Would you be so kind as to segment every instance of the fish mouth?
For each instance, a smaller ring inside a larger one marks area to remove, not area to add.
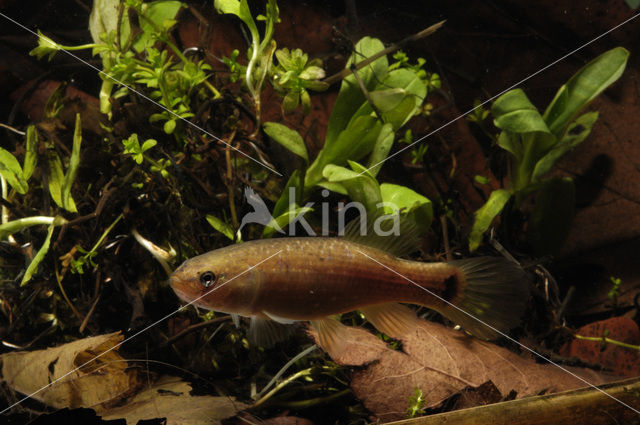
[[[169,282],[170,285],[173,290],[180,299],[186,302],[190,302],[197,298],[197,294],[193,294],[188,291],[184,289],[186,285],[182,284],[182,282],[173,278],[171,278]]]

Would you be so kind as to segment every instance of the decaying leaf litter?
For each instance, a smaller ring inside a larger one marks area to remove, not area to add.
[[[103,236],[109,240],[113,240],[113,239],[118,232],[122,232],[126,233],[126,230],[124,230],[132,224],[136,225],[135,227],[139,228],[142,234],[149,235],[155,235],[155,231],[152,226],[145,224],[145,221],[140,219],[138,216],[140,212],[147,213],[154,215],[154,206],[161,205],[163,204],[157,202],[161,199],[156,196],[151,196],[152,202],[143,203],[143,205],[133,205],[133,209],[129,211],[128,215],[125,215],[125,221],[119,224],[117,219],[120,212],[117,207],[112,209],[112,211],[109,211],[108,205],[105,211],[97,208],[87,208],[91,206],[91,202],[89,202],[86,204],[84,210],[83,210],[82,206],[79,206],[81,212],[85,212],[89,213],[95,210],[95,216],[91,218],[99,217],[105,215],[105,220],[99,219],[104,222],[102,227],[97,233],[94,229],[95,234],[90,236],[85,239],[92,241],[86,244],[81,244],[84,246],[85,252],[82,252],[83,256],[77,257],[72,252],[71,258],[76,261],[77,267],[81,270],[89,270],[86,265],[84,269],[83,268],[82,263],[77,263],[78,260],[84,259],[85,263],[83,264],[91,265],[94,258],[98,259],[100,267],[95,267],[93,272],[99,271],[100,272],[106,264],[110,264],[108,259],[101,258],[91,254],[91,252],[95,250],[87,251],[93,244],[95,240],[99,242],[102,240],[101,236]],[[148,166],[151,171],[160,174],[163,178],[167,178],[170,182],[172,178],[170,168],[168,162],[161,161],[162,158],[155,157],[153,156],[149,156],[149,153],[154,151],[147,152],[146,151],[153,148],[156,147],[148,140],[141,139],[139,145],[138,145],[140,152],[137,152],[134,145],[132,144],[128,147],[124,146],[129,150],[129,154],[132,158],[136,155],[140,155],[140,159]],[[145,298],[149,297],[158,299],[157,292],[154,296],[155,289],[153,287],[146,289],[133,287],[133,289],[129,288],[123,293],[131,294],[126,297],[121,297],[121,301],[125,302],[120,304],[142,305],[140,295],[135,295],[138,289],[142,289],[141,293],[142,293]],[[349,179],[345,179],[345,175],[347,177],[351,175],[344,172],[350,170],[342,170],[334,166],[336,165],[332,165],[334,168],[331,173],[324,175],[324,172],[322,176],[328,179],[330,183],[336,183],[341,184],[348,189],[350,185],[358,187],[358,185],[353,185],[350,183],[344,183]],[[216,349],[213,350],[209,348],[205,350],[200,349],[196,356],[192,354],[188,355],[191,357],[199,357],[208,359],[204,363],[214,362],[218,362],[222,360],[226,362],[232,364],[234,363],[239,364],[239,361],[233,361],[229,362],[228,359],[224,359],[224,355],[220,353],[215,354]],[[239,349],[242,353],[242,334],[240,331],[232,330],[232,328],[227,328],[222,330],[230,333],[226,334],[229,335],[232,341],[236,337],[237,345],[232,345],[228,350],[223,349],[219,350],[223,352],[225,351],[231,355],[237,355]],[[86,318],[85,313],[92,311],[90,307],[94,305],[99,306],[98,311],[99,313],[100,307],[105,308],[100,302],[104,302],[104,296],[101,297],[103,300],[100,300],[95,296],[87,302],[85,300],[86,306],[80,308],[76,315],[80,319]],[[475,385],[479,385],[479,383],[472,379],[466,379],[463,372],[462,375],[464,375],[459,377],[460,371],[456,369],[460,366],[456,365],[455,367],[450,364],[443,368],[444,372],[449,374],[453,376],[455,380],[468,380],[468,383]],[[142,254],[141,250],[136,253],[137,248],[131,245],[127,245],[127,243],[120,239],[120,243],[112,246],[108,249],[113,249],[115,253],[121,254],[123,250],[124,251],[131,252],[135,253],[138,258]],[[202,239],[188,249],[194,249],[195,253],[200,252],[204,252],[208,248],[215,246],[220,246],[220,241],[216,242],[212,245],[210,241],[204,242],[203,243]],[[147,183],[150,185],[149,190],[147,193],[153,193],[153,188],[163,188],[162,180],[158,181],[159,177],[154,177],[151,174],[152,178],[147,180]],[[415,388],[411,388],[407,394],[404,387],[402,392],[404,392],[403,397],[399,397],[397,403],[400,404],[400,401],[403,401],[403,405],[408,405],[410,396]],[[106,282],[113,279],[122,279],[123,274],[119,274],[121,275],[110,273],[106,273],[106,278],[104,275],[96,279],[96,282],[100,281],[104,278]],[[206,188],[207,183],[202,184],[203,180],[203,176],[195,174],[193,178],[198,177],[199,183],[205,191],[211,194],[216,192],[216,190],[210,187]],[[163,127],[163,131],[170,130],[173,125],[170,119],[166,121],[166,117],[159,117],[162,124],[164,121]],[[118,205],[118,202],[122,203],[123,200],[127,199],[127,194],[120,193],[111,199],[115,199],[115,204],[113,205]],[[141,279],[138,281],[148,280],[148,276],[150,276],[153,272],[153,265],[147,265],[146,267],[147,269],[140,274],[146,274],[145,279]],[[130,174],[129,180],[125,179],[117,179],[113,180],[114,185],[121,188],[123,182],[129,183],[133,180],[130,180],[132,176]],[[408,341],[403,341],[403,349],[409,356],[407,357],[415,357],[410,355],[411,353],[410,349],[411,345]],[[57,200],[54,198],[54,202],[58,204],[63,208],[65,207],[65,202],[67,207],[71,208],[69,201],[65,201],[61,198]],[[111,159],[112,163],[118,163],[118,159],[117,155],[103,155],[104,159]],[[220,228],[226,229],[225,226],[228,226],[227,221],[225,221],[224,216],[222,221],[217,217],[218,221],[213,220],[209,220],[209,222],[222,223],[222,227],[221,225]],[[114,225],[116,230],[113,235],[109,235],[109,232],[104,232],[112,222]],[[227,193],[227,196],[231,196],[233,195],[228,195],[234,191],[228,191],[229,187],[233,187],[233,183],[229,183],[222,191],[222,193]],[[345,190],[349,197],[353,198],[358,196],[356,190]],[[521,382],[515,381],[513,382],[517,382],[513,385],[516,386],[525,392],[527,387]],[[236,190],[235,192],[236,202],[242,198],[241,193],[241,187],[238,187],[239,190]],[[96,285],[94,289],[94,295],[105,290],[100,285]],[[73,120],[67,120],[66,125],[67,129],[75,127]],[[136,177],[140,177],[140,174],[137,175],[133,174],[134,180],[133,185],[139,185],[140,180]],[[106,180],[105,178],[95,181],[96,187],[103,185]],[[453,243],[457,246],[464,246],[465,242],[464,240],[457,241],[454,239]],[[275,371],[285,362],[279,362],[279,366],[272,364],[270,365],[275,374]],[[412,151],[412,159],[420,159],[420,152],[415,151],[415,155]],[[283,394],[285,400],[296,393],[292,391],[291,392]],[[296,178],[290,179],[290,184],[294,186],[301,184],[296,182]],[[51,298],[51,295],[45,291],[41,293],[45,299]],[[124,322],[127,320],[121,316],[120,320],[125,326],[117,326],[120,328],[126,328],[126,324]],[[376,364],[382,364],[384,360],[378,359],[373,359],[379,362],[373,364],[370,368],[374,368]],[[63,230],[68,234],[69,230],[74,231],[73,226],[68,227]],[[218,339],[221,331],[216,328],[213,336],[215,337],[217,333]],[[85,132],[85,137],[87,140],[91,140],[92,135]],[[105,200],[104,197],[100,198],[94,196],[95,199],[100,199],[100,202],[103,203],[103,209]],[[152,239],[160,241],[165,238],[157,234],[159,237],[155,237]],[[68,288],[68,284],[69,280],[64,279],[65,285],[61,288]],[[317,171],[316,173],[311,175],[313,179],[319,179]],[[210,209],[213,211],[220,211],[220,207],[218,204],[215,208]],[[78,195],[74,193],[74,198],[70,198],[71,200],[75,199],[77,204],[78,199]],[[375,185],[370,185],[370,182],[367,182],[368,187],[372,187],[375,194]],[[429,394],[430,397],[434,397],[430,400],[436,400],[433,402],[437,402],[436,398],[433,394]],[[359,319],[356,315],[353,319],[356,323],[359,323]],[[199,247],[205,249],[198,249],[196,245],[204,243],[204,246]],[[418,366],[427,368],[429,367],[428,363],[426,366],[421,366],[421,362],[418,362]],[[221,169],[228,169],[228,159],[226,166],[223,165]],[[71,300],[75,301],[76,298],[72,292],[71,296]],[[224,163],[224,156],[220,156],[216,159],[223,160],[222,163]],[[52,234],[54,229],[52,225],[48,230]],[[294,350],[290,350],[288,356],[294,355]],[[60,140],[63,138],[59,135],[53,139]],[[503,388],[498,384],[495,385],[500,388],[500,392],[507,387]],[[374,413],[381,414],[386,412],[376,412],[373,408],[372,410]],[[403,407],[398,410],[400,412],[399,415],[402,415]],[[113,214],[109,219],[106,219],[106,215]],[[124,229],[118,227],[124,224],[128,225],[124,227]],[[185,246],[178,244],[181,249],[185,249]],[[387,183],[383,183],[380,187],[381,191],[382,191],[383,186]],[[135,323],[131,322],[127,324],[130,325],[128,326],[134,325],[135,327]],[[463,338],[468,338],[460,334],[456,334]],[[87,316],[94,317],[101,317],[87,314]],[[457,387],[448,384],[453,387],[451,390],[452,391]],[[367,399],[363,396],[361,396],[362,401]],[[60,174],[64,176],[64,168],[61,168],[63,174]],[[67,200],[70,192],[66,192]],[[407,358],[403,357],[403,361],[400,361],[401,364]],[[112,311],[117,311],[117,308],[112,308]],[[433,334],[438,335],[438,332],[433,331]],[[266,360],[265,359],[264,364],[266,364],[270,361]],[[440,396],[446,397],[445,392]],[[82,165],[79,170],[82,174]],[[96,246],[100,246],[100,243],[96,243],[95,247]],[[318,359],[314,359],[313,362],[318,362]],[[167,223],[166,217],[162,219]],[[300,98],[301,99],[305,98],[303,94]],[[49,133],[50,138],[54,133]],[[170,299],[167,295],[164,299]],[[206,356],[212,354],[212,350],[214,355],[212,356]],[[171,199],[171,195],[167,198],[165,199]],[[353,171],[360,171],[357,168]],[[435,231],[431,234],[438,234]],[[521,366],[526,369],[524,365],[517,365]],[[54,191],[50,195],[54,196]],[[68,218],[73,218],[73,216],[68,216]],[[139,301],[134,301],[136,297]],[[114,112],[118,113],[117,108]],[[353,168],[355,165],[349,165]],[[277,199],[277,194],[276,196],[273,200]],[[144,200],[144,197],[138,199]],[[125,299],[128,297],[133,297],[129,299]],[[232,200],[231,205],[235,202]],[[69,262],[70,265],[75,263]],[[74,285],[70,285],[72,289]],[[67,297],[66,293],[63,297]],[[145,317],[143,315],[137,317]],[[91,326],[91,322],[89,322],[89,326]],[[357,349],[354,353],[358,353]],[[218,365],[219,371],[220,369],[220,365]],[[440,371],[440,367],[436,369]],[[209,153],[204,154],[209,156]],[[205,183],[208,180],[204,179]],[[397,385],[392,388],[397,388]],[[354,386],[354,391],[357,393]],[[264,121],[268,123],[267,119]],[[147,157],[144,156],[146,152]],[[53,160],[52,164],[56,162]],[[68,189],[68,182],[67,184],[67,191]],[[55,243],[55,236],[53,240]],[[397,354],[401,352],[396,351]],[[500,380],[498,376],[496,379]],[[105,310],[101,313],[104,314]],[[435,365],[438,366],[444,366],[442,365]],[[265,129],[268,127],[265,125]],[[60,129],[56,130],[60,132]],[[114,140],[115,143],[118,140]],[[264,194],[266,192],[260,192]],[[228,220],[232,222],[234,220]],[[187,257],[191,255],[185,255]],[[148,292],[150,288],[151,292]],[[73,302],[69,304],[73,305]],[[205,347],[202,344],[201,347]],[[393,361],[399,361],[398,359]],[[376,384],[379,381],[375,381]],[[137,159],[135,162],[138,163]],[[155,216],[158,217],[157,213]],[[227,157],[229,155],[224,155]],[[231,233],[233,236],[233,231]],[[103,254],[107,252],[106,250]],[[405,400],[400,400],[402,398]],[[131,208],[131,205],[128,206]],[[438,208],[438,205],[435,206]],[[86,146],[86,144],[82,146]],[[107,245],[105,242],[105,246]],[[104,282],[100,282],[101,284]],[[447,349],[449,348],[447,345]],[[245,394],[246,397],[246,391]]]

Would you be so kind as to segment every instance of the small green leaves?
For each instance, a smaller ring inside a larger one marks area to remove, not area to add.
[[[149,139],[144,142],[141,147],[138,139],[138,135],[134,132],[129,138],[122,141],[124,148],[125,153],[130,154],[134,160],[138,164],[142,164],[144,157],[144,152],[150,149],[156,145],[157,141],[153,139]]]
[[[494,219],[504,208],[508,200],[511,198],[512,194],[510,191],[503,189],[499,189],[493,191],[485,204],[475,212],[475,219],[471,233],[469,237],[469,250],[473,252],[478,248],[482,240],[482,236],[489,228]]]
[[[272,139],[295,154],[301,157],[308,163],[309,159],[305,143],[299,133],[282,124],[274,122],[266,122],[263,127],[266,134]]]
[[[319,80],[325,77],[325,72],[320,66],[321,64],[319,60],[308,62],[308,55],[304,53],[299,49],[290,50],[286,48],[275,50],[275,55],[279,63],[272,69],[272,82],[275,90],[283,96],[283,108],[285,112],[291,112],[301,103],[305,114],[310,111],[311,106],[309,94],[307,90],[322,91],[327,89],[329,85]]]
[[[176,24],[175,18],[182,7],[186,7],[180,1],[168,0],[158,0],[148,3],[144,3],[141,7],[142,13],[139,19],[139,24],[142,31],[138,38],[134,42],[132,47],[138,52],[142,52],[148,47],[154,44],[157,38],[163,39],[164,35]]]

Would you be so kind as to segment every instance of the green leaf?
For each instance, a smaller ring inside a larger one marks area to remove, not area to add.
[[[399,105],[401,101],[405,99],[406,93],[403,88],[391,88],[387,89],[376,90],[369,92],[369,96],[372,102],[377,109],[382,113],[387,112],[393,109]]]
[[[113,31],[117,31],[118,23],[119,6],[122,0],[94,0],[89,22],[89,29],[94,43],[103,43],[100,38],[101,34],[107,34]]]
[[[493,191],[485,204],[475,212],[475,219],[469,239],[469,250],[472,252],[478,248],[482,240],[482,236],[489,228],[495,217],[501,212],[512,195],[510,191],[503,189],[499,189]]]
[[[547,108],[543,116],[546,123],[552,133],[559,137],[564,133],[564,129],[583,108],[621,76],[625,68],[629,55],[629,51],[621,47],[617,47],[602,54],[590,62],[575,74],[571,78],[566,84],[561,87],[552,101]]]
[[[418,228],[425,234],[431,224],[433,219],[433,206],[429,199],[407,187],[388,183],[384,183],[380,185],[380,189],[382,200],[385,204],[385,213],[392,213],[399,211],[406,215],[407,219],[414,221]]]
[[[382,114],[383,122],[391,124],[393,129],[397,130],[404,124],[412,117],[415,110],[415,99],[411,96],[406,96],[403,100],[397,107],[387,112]]]
[[[246,24],[249,29],[252,39],[257,40],[259,39],[259,33],[255,22],[252,16],[246,0],[214,0],[214,6],[219,13],[226,14],[233,14],[237,16]]]
[[[0,147],[0,174],[9,184],[12,187],[20,194],[26,194],[28,190],[28,183],[24,177],[22,169],[16,158],[8,151]]]
[[[377,175],[383,164],[381,162],[385,160],[393,145],[395,134],[393,130],[393,126],[389,123],[382,126],[368,160],[368,165],[369,171],[374,178]]]
[[[295,154],[301,157],[308,163],[308,155],[305,143],[298,132],[282,124],[274,122],[266,122],[263,127],[266,134],[275,141]]]
[[[509,91],[496,99],[490,111],[494,117],[494,123],[496,127],[514,133],[519,133],[540,132],[549,133],[548,127],[540,114],[521,89],[515,89]]]
[[[35,126],[31,125],[27,127],[26,138],[26,150],[24,162],[23,167],[23,176],[25,181],[28,181],[36,167],[37,163],[37,151],[38,137],[37,132]]]
[[[171,134],[175,131],[176,125],[177,123],[175,119],[170,119],[165,122],[163,126],[163,131],[167,134]]]
[[[277,228],[274,223],[281,229],[285,229],[287,225],[298,216],[302,216],[307,213],[313,211],[313,208],[307,207],[296,207],[286,211],[286,212],[272,220],[272,222],[266,225],[263,233],[263,237],[267,238],[271,237],[275,233]]]
[[[532,181],[536,181],[545,174],[548,173],[560,157],[580,144],[590,133],[594,124],[598,118],[598,112],[589,112],[582,115],[569,125],[567,131],[561,140],[544,156],[537,162],[532,175]]]
[[[354,76],[350,75],[343,79],[339,94],[329,120],[325,141],[325,145],[334,142],[345,129],[357,110],[359,109],[366,100],[364,95]],[[367,89],[371,91],[379,81],[383,81],[386,76],[388,66],[388,62],[385,55],[370,64],[357,71],[360,78]],[[368,37],[364,37],[355,46],[354,53],[347,63],[346,68],[350,67],[353,62],[357,63],[367,58],[384,49],[384,45],[380,40]]]
[[[40,248],[27,268],[24,275],[22,280],[20,286],[24,286],[30,281],[32,277],[37,271],[39,265],[48,251],[50,246],[50,243],[54,228],[58,225],[60,225],[65,221],[60,217],[56,217],[53,222],[49,225],[47,235],[43,244]]]
[[[301,171],[297,169],[292,174],[286,184],[283,190],[279,199],[277,200],[271,215],[277,217],[281,215],[289,208],[289,204],[295,201],[295,199],[290,199],[290,187],[295,189],[295,194],[294,198],[297,197],[301,198],[302,194],[301,193],[302,184]]]
[[[323,176],[331,183],[341,183],[345,188],[351,200],[362,204],[368,213],[376,213],[378,205],[382,200],[378,183],[372,176],[366,173],[366,169],[359,164],[349,161],[349,165],[355,170],[350,170],[346,168],[330,164],[325,167],[323,171]]]
[[[71,189],[76,177],[80,159],[80,150],[82,139],[82,128],[80,114],[76,114],[75,128],[74,131],[72,153],[69,162],[69,166],[64,178],[61,189],[62,207],[71,212],[78,212],[74,201],[71,196]]]
[[[391,122],[396,130],[406,123],[413,115],[418,112],[423,101],[427,94],[427,87],[424,81],[420,79],[416,73],[412,70],[403,68],[389,72],[378,88],[386,87],[401,88],[406,92],[406,96],[404,100],[393,109],[384,114],[387,122]]]
[[[341,183],[333,182],[329,182],[325,180],[323,180],[316,184],[318,186],[333,192],[348,196],[348,193],[346,189]]]
[[[234,239],[234,232],[232,227],[227,223],[212,215],[208,214],[207,213],[206,218],[207,222],[216,230],[225,236],[229,239],[233,241]]]
[[[557,142],[555,135],[544,132],[536,132],[534,133],[514,134],[514,137],[518,137],[522,140],[523,152],[522,158],[516,166],[516,173],[513,177],[513,187],[515,191],[520,191],[526,189],[532,182],[532,175],[538,161],[554,147]]]
[[[47,153],[48,166],[49,170],[48,179],[48,187],[51,197],[59,207],[63,208],[63,205],[61,191],[64,179],[64,175],[61,161],[52,146],[49,145]]]
[[[640,0],[625,0],[625,3],[632,9],[637,9],[639,6],[640,8]]]
[[[154,139],[147,139],[143,144],[141,148],[140,147],[140,152],[142,153],[152,148],[156,145],[157,145],[157,141]]]
[[[546,181],[536,196],[534,207],[529,217],[526,236],[536,256],[555,255],[559,254],[569,232],[575,209],[575,187],[573,181],[569,178],[559,178]]]
[[[158,30],[165,31],[169,30],[172,25],[177,14],[183,5],[180,1],[166,0],[159,0],[144,4],[143,15],[139,17],[139,23],[142,33],[136,40],[132,46],[137,52],[141,53],[148,47],[154,44],[156,40],[155,34]]]
[[[508,131],[502,131],[499,135],[497,141],[498,146],[514,155],[515,158],[518,163],[522,161],[524,152],[523,151],[522,140],[520,134],[507,132]]]
[[[319,153],[315,160],[309,167],[306,177],[305,188],[312,187],[322,179],[322,172],[327,164],[343,165],[349,160],[357,160],[370,153],[375,145],[382,127],[381,123],[374,117],[366,115],[358,117],[348,128],[341,132],[337,138],[333,141],[326,140],[324,148]]]
[[[283,110],[286,112],[291,112],[296,109],[299,104],[300,99],[300,95],[298,92],[290,91],[284,96],[282,103]]]

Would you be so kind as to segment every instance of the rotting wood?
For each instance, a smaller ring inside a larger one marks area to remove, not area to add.
[[[637,412],[640,408],[640,377],[634,378],[605,385],[598,387],[614,398],[609,397],[596,389],[590,387],[547,395],[531,397],[428,416],[392,422],[388,423],[395,425],[434,425],[447,424],[482,425],[486,424],[501,425],[540,425],[544,424],[571,425],[587,423],[592,425],[627,424],[640,423],[640,416]],[[616,399],[637,410],[635,411],[615,400]]]

